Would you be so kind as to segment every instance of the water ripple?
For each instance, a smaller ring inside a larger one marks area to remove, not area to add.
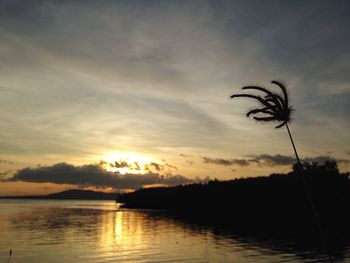
[[[316,250],[296,250],[294,242],[280,240],[278,244],[271,241],[263,241],[258,237],[243,235],[232,230],[190,223],[170,215],[165,212],[120,209],[118,205],[109,201],[60,201],[0,200],[0,219],[1,227],[0,250],[0,262],[6,262],[9,249],[14,249],[12,262],[21,263],[63,263],[151,262],[317,262],[321,262],[326,259]],[[336,262],[345,262],[349,258],[349,247],[340,253]]]

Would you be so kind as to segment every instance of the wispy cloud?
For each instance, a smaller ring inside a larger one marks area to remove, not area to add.
[[[277,166],[292,163],[292,156],[275,156],[287,142],[284,133],[260,125],[258,129],[242,115],[239,103],[234,106],[227,97],[245,84],[264,83],[275,78],[285,79],[290,89],[296,111],[292,128],[298,144],[305,149],[313,149],[324,155],[328,149],[340,156],[348,156],[343,149],[350,140],[349,102],[350,96],[350,61],[348,25],[350,21],[348,1],[323,1],[317,5],[310,1],[288,1],[282,5],[276,1],[112,1],[2,0],[0,4],[0,154],[22,161],[52,163],[53,159],[81,163],[111,151],[148,152],[150,156],[164,155],[175,160],[183,153],[185,167],[194,163],[190,156],[199,156],[199,151],[216,156],[227,156],[233,149],[245,158],[206,158],[206,164],[245,166],[249,170],[251,164]],[[149,169],[150,173],[161,173],[162,167],[153,164]],[[252,152],[267,153],[263,156],[247,156]],[[201,175],[202,171],[200,166],[192,176]],[[125,166],[124,162],[112,165]],[[261,136],[263,140],[252,140]]]
[[[0,159],[0,163],[4,164],[8,164],[13,165],[15,164],[15,162],[10,160]]]
[[[191,160],[185,160],[185,163],[191,166],[195,164],[195,162]]]
[[[166,171],[169,173],[170,171],[177,170],[177,167],[173,165],[166,163],[162,164],[154,162],[150,162],[150,163],[144,165],[143,169],[150,172],[156,171],[154,172],[162,172],[162,173]]]
[[[180,153],[179,156],[183,158],[185,163],[191,166],[194,165],[195,162],[193,160],[193,156],[191,155]]]
[[[185,158],[189,158],[194,156],[190,155],[181,153],[178,155]]]
[[[6,178],[6,176],[10,175],[12,172],[12,170],[6,170],[4,171],[0,171],[0,180],[2,178]]]

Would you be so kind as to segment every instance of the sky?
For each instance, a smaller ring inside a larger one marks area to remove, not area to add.
[[[288,172],[295,161],[286,128],[276,129],[272,123],[258,123],[245,117],[245,113],[256,105],[252,101],[243,99],[231,100],[230,95],[241,92],[240,88],[247,85],[262,85],[270,88],[272,80],[283,81],[289,90],[293,107],[293,121],[290,126],[301,160],[312,161],[337,160],[340,171],[349,171],[350,161],[350,33],[350,5],[347,1],[109,1],[0,0],[0,195],[44,194],[77,187],[110,191],[127,191],[147,186],[199,182],[215,178],[222,180],[270,174],[274,172]]]

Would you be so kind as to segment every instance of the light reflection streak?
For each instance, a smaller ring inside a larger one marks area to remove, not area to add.
[[[48,262],[82,263],[89,262],[142,262],[149,260],[161,262],[167,261],[180,262],[203,262],[203,258],[209,262],[230,262],[254,256],[255,259],[266,259],[270,262],[278,262],[283,257],[287,257],[287,262],[294,262],[299,257],[294,254],[294,247],[288,246],[288,251],[279,244],[283,241],[278,240],[278,243],[266,243],[258,239],[238,233],[233,232],[229,229],[216,228],[215,226],[203,226],[190,223],[162,212],[150,211],[124,210],[119,208],[115,203],[102,201],[18,201],[14,200],[0,203],[0,220],[1,226],[0,253],[10,247],[15,248],[16,263],[41,262],[43,257]],[[306,251],[313,257],[314,252]],[[341,253],[340,258],[346,257]]]

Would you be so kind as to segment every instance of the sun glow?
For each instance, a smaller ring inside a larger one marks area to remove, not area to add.
[[[130,173],[137,174],[143,174],[149,172],[147,168],[150,163],[152,163],[156,162],[156,161],[149,158],[148,157],[137,154],[131,153],[112,153],[103,159],[105,168],[108,171],[114,172],[118,172],[122,174]]]

